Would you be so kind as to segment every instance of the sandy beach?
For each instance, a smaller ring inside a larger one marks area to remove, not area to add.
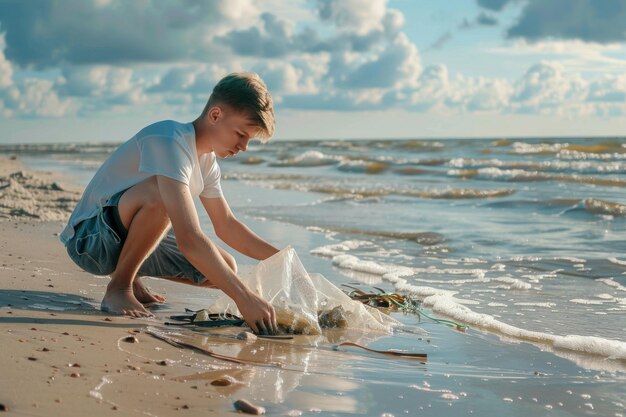
[[[171,314],[182,314],[184,307],[200,308],[220,293],[148,278],[146,283],[169,298],[165,305],[153,307],[154,319],[134,319],[100,313],[99,303],[109,278],[84,273],[69,260],[57,236],[78,195],[79,188],[54,173],[26,171],[19,160],[0,160],[0,269],[3,283],[0,292],[0,344],[4,353],[1,358],[0,403],[13,415],[37,416],[132,415],[166,416],[173,415],[228,415],[235,412],[233,403],[242,398],[264,407],[269,415],[428,415],[608,415],[619,417],[622,409],[623,363],[596,356],[550,353],[550,348],[509,341],[475,330],[459,332],[442,325],[406,316],[397,316],[412,329],[386,338],[379,335],[326,333],[323,337],[299,336],[291,340],[237,340],[241,328],[217,328],[192,331],[163,326]],[[298,248],[307,264],[330,276],[334,273],[329,264],[307,254],[304,248],[323,244],[321,237],[294,226],[258,221],[254,228],[279,238],[301,242]],[[428,362],[391,359],[351,349],[334,350],[333,343],[345,340],[358,341],[373,348],[428,353]],[[170,345],[148,333],[156,331],[211,352],[257,364],[229,362],[211,357],[200,351]],[[352,279],[367,279],[354,273]]]
[[[208,384],[224,374],[218,370],[201,380],[175,379],[185,375],[184,355],[160,341],[141,332],[148,323],[117,316],[107,316],[98,310],[99,301],[84,295],[94,288],[103,288],[103,280],[80,270],[70,261],[57,237],[63,225],[58,220],[65,217],[78,194],[51,174],[26,172],[16,160],[3,159],[0,163],[0,180],[4,183],[0,193],[0,270],[3,278],[0,293],[0,343],[3,353],[0,358],[3,374],[0,383],[0,403],[13,415],[64,416],[111,415],[111,410],[117,410],[120,415],[169,415],[176,410],[194,411],[199,415],[221,415],[233,409],[232,400],[223,395],[237,390],[232,387],[214,387]],[[110,382],[114,388],[105,400],[100,391],[105,390]],[[167,295],[167,284],[158,289]],[[136,343],[123,341],[131,335]]]

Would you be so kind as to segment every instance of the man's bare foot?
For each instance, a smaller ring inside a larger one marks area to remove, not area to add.
[[[164,296],[158,293],[151,292],[151,290],[143,284],[139,276],[137,276],[133,282],[133,292],[136,299],[140,302],[144,304],[155,303],[164,303],[166,299]]]
[[[135,297],[131,288],[120,288],[112,287],[109,285],[102,301],[101,306],[102,311],[115,314],[126,315],[134,317],[153,317],[153,314],[148,311]]]

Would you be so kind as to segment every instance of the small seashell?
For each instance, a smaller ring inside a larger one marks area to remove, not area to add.
[[[130,343],[139,343],[139,340],[134,336],[128,336],[121,339],[125,342]]]
[[[37,359],[38,358],[34,357],[30,356],[32,357],[28,357],[28,360],[32,361],[36,361]]]
[[[80,373],[76,372],[74,372],[70,374],[71,377],[76,378],[80,377]]]
[[[1,403],[0,404],[0,411],[3,412],[9,411],[8,407]]]
[[[245,413],[249,414],[258,415],[265,414],[265,408],[261,406],[257,406],[244,399],[240,399],[235,401],[233,405],[236,410]]]
[[[209,314],[207,310],[201,310],[196,313],[196,314],[193,321],[208,321],[209,317]]]

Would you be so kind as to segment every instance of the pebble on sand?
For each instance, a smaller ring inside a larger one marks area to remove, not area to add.
[[[128,336],[121,339],[125,342],[130,343],[139,343],[139,340],[134,336]]]
[[[210,384],[214,386],[228,386],[238,382],[236,379],[229,375],[225,375],[223,376],[218,378],[212,381],[211,382]]]
[[[256,415],[260,415],[265,414],[266,411],[264,407],[255,405],[244,399],[240,399],[235,401],[233,405],[236,410],[248,414]]]
[[[0,411],[4,412],[5,411],[9,411],[8,407],[1,403],[0,404]]]

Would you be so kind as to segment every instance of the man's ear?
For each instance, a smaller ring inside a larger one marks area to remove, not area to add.
[[[214,124],[218,122],[223,116],[223,112],[221,108],[218,106],[214,106],[209,109],[207,116],[210,122]]]

